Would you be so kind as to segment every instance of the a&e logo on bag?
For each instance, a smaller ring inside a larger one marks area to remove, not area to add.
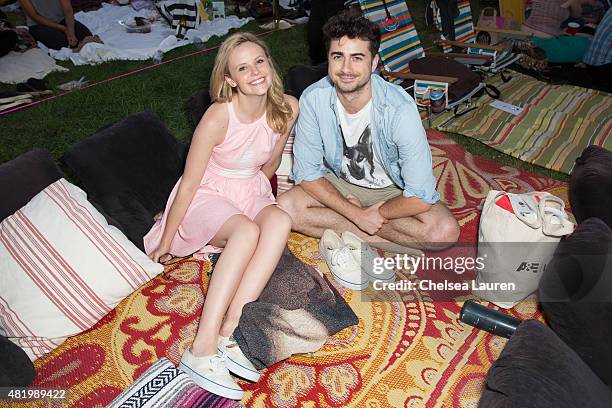
[[[515,271],[520,272],[527,272],[538,273],[538,272],[542,266],[542,269],[545,269],[546,264],[543,264],[535,262],[522,262]]]

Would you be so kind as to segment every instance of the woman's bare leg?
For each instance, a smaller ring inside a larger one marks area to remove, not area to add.
[[[276,206],[272,205],[261,210],[254,220],[259,227],[260,232],[257,247],[243,275],[239,286],[229,307],[220,332],[220,336],[230,336],[237,325],[244,305],[258,298],[271,276],[286,245],[291,228],[291,219],[288,214]]]
[[[244,272],[258,245],[260,230],[259,226],[244,215],[234,215],[227,220],[209,243],[216,246],[225,248],[224,249],[215,267],[215,271],[210,280],[197,332],[192,345],[192,353],[196,356],[212,355],[217,353],[218,336],[226,311],[235,294]]]

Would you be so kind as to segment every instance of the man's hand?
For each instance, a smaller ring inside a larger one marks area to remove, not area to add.
[[[370,235],[375,235],[378,230],[382,227],[382,225],[389,221],[380,214],[379,209],[385,202],[382,201],[364,209],[363,210],[361,216],[356,219],[352,220],[359,228],[365,232]]]

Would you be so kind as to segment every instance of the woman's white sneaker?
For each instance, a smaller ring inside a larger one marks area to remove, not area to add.
[[[260,378],[261,374],[242,352],[237,342],[231,337],[227,337],[219,336],[218,347],[219,353],[224,357],[225,365],[230,372],[240,377],[253,382],[257,382]]]
[[[336,282],[347,288],[355,290],[361,290],[367,287],[369,283],[367,277],[362,273],[359,261],[351,252],[350,248],[346,246],[342,239],[332,230],[328,229],[324,231],[319,244],[320,252],[326,261],[331,272]]]
[[[225,364],[223,357],[217,354],[209,356],[197,357],[192,354],[188,348],[184,353],[180,362],[179,368],[188,375],[200,387],[214,394],[227,398],[235,400],[241,400],[243,396],[244,392],[231,376]]]

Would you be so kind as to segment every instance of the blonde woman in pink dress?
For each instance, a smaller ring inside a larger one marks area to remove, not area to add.
[[[298,113],[297,99],[283,93],[282,81],[276,71],[267,48],[257,37],[249,33],[237,33],[226,39],[219,49],[212,74],[210,90],[213,103],[206,112],[195,130],[183,175],[172,191],[163,216],[144,238],[146,251],[152,260],[163,262],[172,255],[201,257],[208,253],[222,251],[209,284],[197,332],[192,344],[184,353],[180,366],[201,388],[227,398],[242,399],[243,391],[230,375],[229,371],[248,380],[257,381],[260,375],[230,336],[237,325],[244,305],[257,299],[270,277],[286,245],[291,226],[291,218],[276,205],[269,181],[279,166],[283,149]]]

